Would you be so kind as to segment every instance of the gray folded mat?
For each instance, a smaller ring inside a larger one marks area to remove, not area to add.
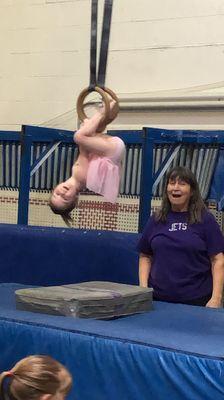
[[[22,289],[15,291],[16,299],[16,308],[20,310],[57,315],[85,318],[107,319],[124,315],[128,315],[152,310],[152,294],[153,290],[150,288],[143,288],[142,287],[111,282],[97,281],[57,286]]]

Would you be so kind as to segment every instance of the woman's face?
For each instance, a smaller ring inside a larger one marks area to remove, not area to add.
[[[167,192],[168,198],[171,204],[171,209],[174,211],[188,211],[188,208],[192,192],[190,184],[183,180],[178,177],[173,178],[171,177],[168,182],[167,188]]]

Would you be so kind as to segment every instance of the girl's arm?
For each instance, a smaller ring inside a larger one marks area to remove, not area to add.
[[[150,274],[151,266],[151,259],[149,255],[142,253],[140,253],[139,258],[139,285],[142,287],[148,287],[148,279]]]
[[[206,305],[206,307],[218,308],[223,306],[222,305],[223,290],[224,282],[224,256],[223,252],[218,254],[210,257],[212,265],[213,288],[213,289],[211,298]]]

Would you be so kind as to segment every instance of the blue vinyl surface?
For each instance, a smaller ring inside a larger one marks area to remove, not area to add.
[[[87,281],[101,280],[132,284],[137,284],[138,280],[138,255],[136,248],[139,234],[105,231],[93,231],[89,230],[40,227],[0,224],[0,252],[1,256],[0,277],[0,283],[9,282],[14,282],[31,285],[33,284],[42,286],[51,284],[54,285]]]
[[[161,302],[154,302],[154,310],[149,312],[105,321],[100,320],[65,317],[20,311],[15,309],[15,289],[28,286],[0,284],[0,291],[1,297],[0,318],[17,319],[25,323],[34,324],[65,330],[72,332],[77,332],[125,341],[172,350],[179,351],[195,355],[200,355],[224,360],[224,309],[214,309]]]
[[[174,304],[154,302],[154,311],[107,321],[88,320],[64,317],[58,317],[15,310],[14,290],[22,286],[16,284],[12,285],[2,284],[0,288],[0,345],[4,350],[1,355],[0,368],[4,369],[10,367],[13,362],[27,354],[37,353],[50,354],[66,364],[73,374],[75,379],[74,390],[69,398],[80,400],[122,399],[139,400],[148,400],[152,395],[152,400],[163,400],[167,398],[174,400],[220,400],[224,397],[224,311]]]

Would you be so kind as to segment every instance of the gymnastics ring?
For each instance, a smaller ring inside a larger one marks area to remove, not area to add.
[[[92,91],[96,91],[100,94],[105,105],[105,119],[109,121],[110,121],[109,115],[110,111],[110,104],[109,99],[107,95],[108,93],[119,105],[118,100],[118,99],[116,95],[111,89],[107,88],[102,89],[102,88],[96,86]],[[84,88],[81,92],[78,97],[76,106],[79,119],[82,121],[87,118],[88,118],[85,113],[84,110],[84,101],[90,92],[89,88]]]

